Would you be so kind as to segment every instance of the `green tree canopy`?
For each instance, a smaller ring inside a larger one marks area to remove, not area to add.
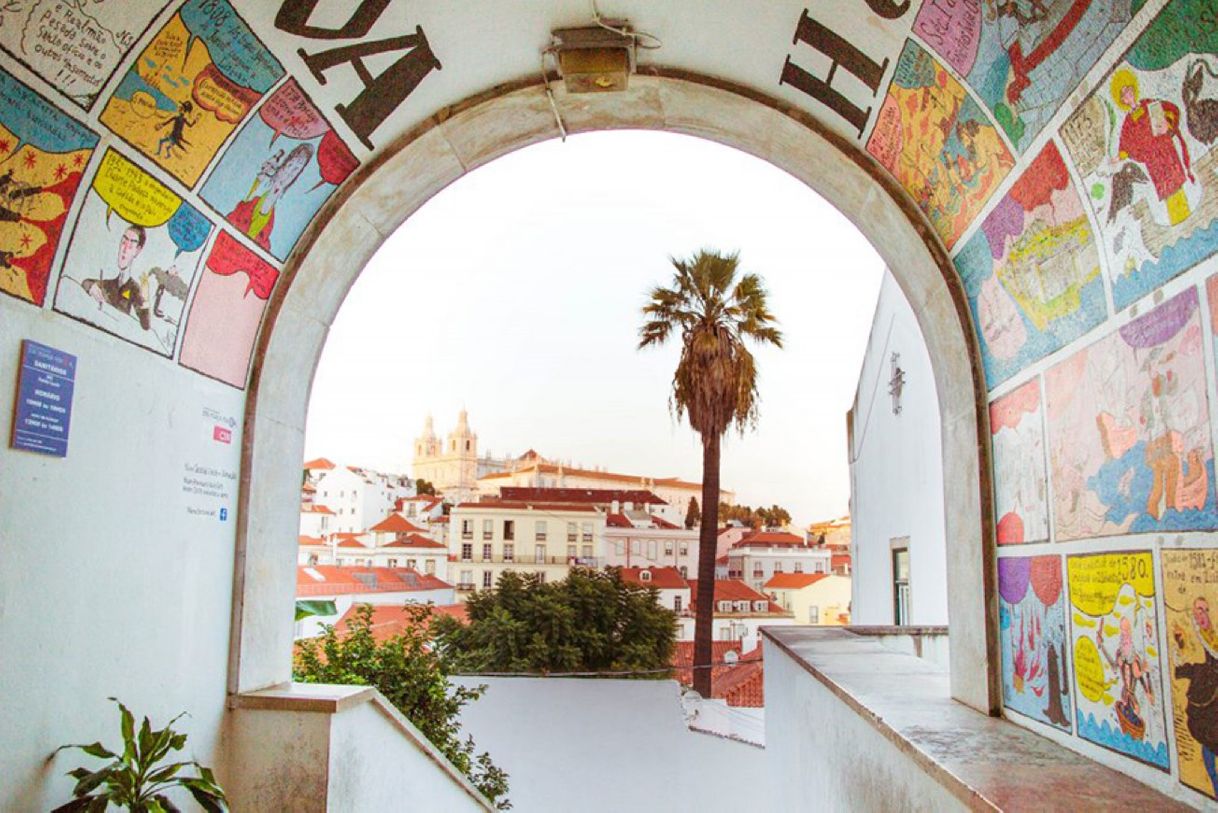
[[[657,590],[622,581],[619,569],[600,571],[575,567],[564,581],[544,582],[535,574],[502,573],[495,589],[475,592],[467,601],[468,625],[451,618],[438,618],[434,625],[437,642],[445,657],[457,672],[633,672],[669,669],[674,651],[676,632],[676,614],[656,603]],[[650,677],[667,677],[662,671]]]
[[[435,496],[436,492],[435,485],[423,478],[418,478],[416,481],[416,493],[421,496],[426,495]]]
[[[500,809],[509,809],[507,774],[495,765],[487,753],[475,755],[475,744],[471,736],[462,740],[458,718],[461,707],[481,696],[486,687],[473,688],[454,686],[448,682],[449,667],[433,649],[431,637],[436,620],[431,605],[407,604],[406,611],[410,622],[405,631],[382,642],[377,641],[372,632],[372,605],[358,605],[355,615],[340,635],[332,625],[326,625],[323,637],[300,642],[294,665],[294,679],[299,682],[374,686],[424,734],[489,799]]]

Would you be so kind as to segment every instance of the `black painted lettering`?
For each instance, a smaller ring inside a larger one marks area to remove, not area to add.
[[[801,16],[793,42],[806,44],[829,57],[832,61],[825,79],[819,78],[795,64],[787,57],[780,80],[780,84],[790,84],[829,107],[857,128],[860,138],[872,110],[860,108],[831,86],[839,66],[859,79],[875,94],[888,63],[887,57],[881,63],[877,63],[843,38],[810,17],[806,8]]]
[[[430,72],[442,68],[421,27],[416,27],[416,34],[339,47],[312,54],[299,49],[299,54],[318,82],[324,85],[326,71],[339,65],[351,64],[365,88],[350,104],[338,104],[335,109],[368,149],[375,149],[369,137],[415,89]],[[363,59],[377,54],[401,50],[408,52],[377,76],[370,74]]]
[[[339,30],[310,25],[308,21],[320,0],[285,0],[276,16],[275,25],[280,30],[299,36],[311,39],[349,39],[360,38],[368,34],[373,26],[392,0],[363,0],[354,11],[348,21]]]
[[[886,19],[897,19],[904,15],[910,8],[910,0],[906,0],[902,3],[895,3],[890,0],[866,0],[867,5],[877,15]]]

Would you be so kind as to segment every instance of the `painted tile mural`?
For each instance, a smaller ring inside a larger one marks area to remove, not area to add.
[[[1006,708],[1066,731],[1071,731],[1071,698],[1069,688],[1066,622],[1060,555],[1032,557],[1008,557],[998,559],[1000,631],[1002,653],[1003,701]]]
[[[990,405],[990,425],[992,436],[997,541],[999,545],[1043,541],[1049,539],[1047,489],[1042,422],[1043,417],[1039,380],[1033,379]]]
[[[1131,19],[1131,0],[1047,0],[1027,3],[980,0],[926,0],[916,19],[913,30],[956,70],[978,94],[1018,152],[1022,153]]]
[[[1218,66],[1218,19],[1209,0],[1174,0],[1156,17],[1121,61],[1063,126],[1061,135],[1081,175],[1100,224],[1116,308],[1122,309],[1218,250]]]
[[[0,5],[0,47],[81,108],[89,109],[124,58],[166,3],[102,2],[95,0],[10,0]]]
[[[188,0],[135,60],[101,113],[102,123],[185,184],[192,188],[224,141],[263,96],[285,74],[279,63],[224,0]]]
[[[285,259],[316,212],[359,163],[293,79],[288,81],[270,96],[234,140],[200,192],[204,200],[228,218],[228,222],[276,257]]]
[[[205,269],[192,303],[180,356],[182,365],[239,388],[244,388],[249,369],[254,344],[262,317],[278,277],[278,271],[260,258],[225,231],[220,230],[205,263]]]
[[[1045,375],[1054,521],[1058,540],[1127,533],[1218,528],[1215,506],[1214,470],[1203,356],[1203,340],[1197,289],[1189,289],[1049,370]]]
[[[1215,766],[1215,756],[1218,752],[1218,689],[1218,629],[1211,614],[1211,608],[1218,608],[1218,549],[1165,550],[1160,553],[1163,578],[1163,597],[1168,638],[1168,658],[1178,770],[1181,782],[1213,798],[1218,798],[1218,770]]]
[[[1148,551],[1069,556],[1067,560],[1077,734],[1087,740],[1167,771],[1169,762],[1161,678],[1152,555]]]
[[[965,90],[931,55],[912,41],[905,42],[891,84],[867,144],[867,151],[889,170],[925,212],[948,247],[953,245],[1012,167],[1013,158],[988,117]]]
[[[988,388],[997,386],[1031,363],[1054,352],[1102,322],[1107,314],[1099,257],[1091,225],[1056,144],[1050,141],[981,224],[981,228],[965,243],[954,262],[964,282],[980,340]]]
[[[41,306],[45,299],[53,261],[83,175],[98,141],[98,136],[50,104],[40,96],[0,69],[0,291]]]
[[[174,355],[186,302],[212,225],[203,215],[154,178],[112,149],[104,156],[80,211],[58,285],[54,309],[167,357]]]

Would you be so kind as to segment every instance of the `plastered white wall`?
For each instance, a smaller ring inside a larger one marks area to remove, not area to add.
[[[853,430],[850,450],[852,538],[852,624],[894,624],[893,581],[890,540],[908,536],[910,553],[910,624],[936,625],[948,624],[943,478],[939,404],[928,352],[912,309],[890,272],[885,272],[853,407]],[[894,414],[889,389],[893,353],[899,354],[899,366],[905,372],[899,414]]]

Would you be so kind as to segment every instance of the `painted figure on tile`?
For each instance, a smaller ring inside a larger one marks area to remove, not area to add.
[[[101,306],[107,304],[126,314],[132,314],[132,309],[143,330],[149,329],[150,323],[146,281],[137,282],[132,273],[132,265],[143,249],[147,239],[145,228],[132,224],[123,233],[120,239],[117,257],[117,275],[108,278],[102,271],[98,277],[84,280],[81,287]]]
[[[184,153],[191,143],[185,139],[185,128],[194,126],[198,121],[198,116],[191,117],[193,106],[189,99],[181,102],[176,112],[167,117],[157,126],[157,130],[162,130],[170,126],[169,132],[158,141],[156,155],[161,157],[164,148],[164,157],[171,158],[172,151],[175,147]]]
[[[1202,648],[1204,660],[1200,662],[1182,662],[1186,641],[1186,633],[1179,623],[1173,625],[1173,649],[1174,677],[1188,681],[1187,702],[1185,713],[1188,731],[1201,747],[1202,760],[1212,786],[1211,795],[1218,791],[1218,772],[1215,765],[1215,756],[1218,751],[1218,634],[1211,620],[1208,601],[1203,597],[1199,596],[1193,600],[1191,623],[1193,635]]]
[[[293,186],[313,157],[313,149],[307,142],[298,145],[282,159],[282,150],[263,164],[245,199],[238,203],[227,216],[228,220],[265,250],[270,251],[270,242],[274,227],[276,205],[285,193]]]
[[[1184,186],[1186,182],[1195,183],[1188,147],[1182,135],[1180,109],[1167,100],[1140,98],[1137,78],[1131,70],[1121,69],[1114,74],[1111,83],[1112,96],[1118,107],[1125,114],[1118,143],[1120,159],[1130,159],[1144,166],[1158,198],[1165,205],[1168,223],[1174,226],[1187,219],[1190,209]]]
[[[1137,693],[1140,687],[1152,704],[1155,699],[1154,687],[1150,677],[1147,659],[1139,654],[1135,647],[1133,637],[1133,623],[1129,617],[1121,617],[1119,624],[1120,635],[1114,655],[1110,654],[1104,643],[1104,632],[1102,626],[1096,631],[1096,645],[1106,662],[1117,672],[1121,685],[1121,697],[1114,706],[1122,730],[1133,739],[1141,740],[1146,732]],[[1152,639],[1153,629],[1148,626],[1146,637]]]

